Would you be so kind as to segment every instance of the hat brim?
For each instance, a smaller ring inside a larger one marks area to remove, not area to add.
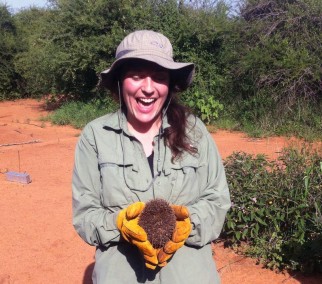
[[[171,61],[164,58],[153,55],[148,55],[144,54],[140,55],[128,56],[130,57],[124,56],[121,58],[114,61],[110,68],[105,70],[100,73],[100,80],[99,85],[106,88],[110,90],[114,90],[117,78],[116,74],[118,69],[129,61],[135,59],[139,59],[147,61],[152,62],[170,71],[170,76],[173,84],[181,91],[185,90],[192,82],[193,78],[194,72],[195,67],[193,63],[183,63]]]

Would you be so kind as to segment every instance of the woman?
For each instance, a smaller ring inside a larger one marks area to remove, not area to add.
[[[115,113],[108,114],[89,123],[83,130],[76,149],[73,179],[73,223],[76,230],[87,243],[96,247],[96,260],[92,278],[94,283],[203,283],[219,283],[219,278],[212,256],[211,241],[217,238],[221,231],[226,213],[230,206],[229,192],[222,162],[212,138],[201,121],[192,115],[181,105],[177,102],[176,93],[184,90],[191,84],[194,71],[194,64],[174,62],[171,43],[162,34],[151,31],[143,30],[134,32],[125,37],[118,47],[116,53],[116,59],[110,68],[101,73],[101,85],[109,89],[120,101],[120,109]],[[171,239],[160,249],[153,248],[143,228],[138,225],[139,216],[146,202],[157,198],[166,200],[172,207],[176,217],[176,226]]]

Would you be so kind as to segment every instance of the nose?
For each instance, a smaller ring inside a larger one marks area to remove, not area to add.
[[[154,83],[153,79],[149,76],[148,76],[146,77],[145,77],[142,83],[142,92],[146,93],[147,94],[153,94],[154,90]]]

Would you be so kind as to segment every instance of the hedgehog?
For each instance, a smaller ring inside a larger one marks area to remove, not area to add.
[[[146,232],[149,240],[152,245],[155,249],[162,248],[167,241],[171,239],[176,223],[176,219],[174,211],[171,207],[168,202],[162,199],[155,199],[147,202],[144,209],[140,214],[138,223]]]

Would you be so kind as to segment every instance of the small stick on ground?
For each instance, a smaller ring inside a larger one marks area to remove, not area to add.
[[[41,143],[41,141],[39,140],[33,140],[31,141],[16,143],[0,144],[0,147],[10,146],[21,145],[26,144]]]

